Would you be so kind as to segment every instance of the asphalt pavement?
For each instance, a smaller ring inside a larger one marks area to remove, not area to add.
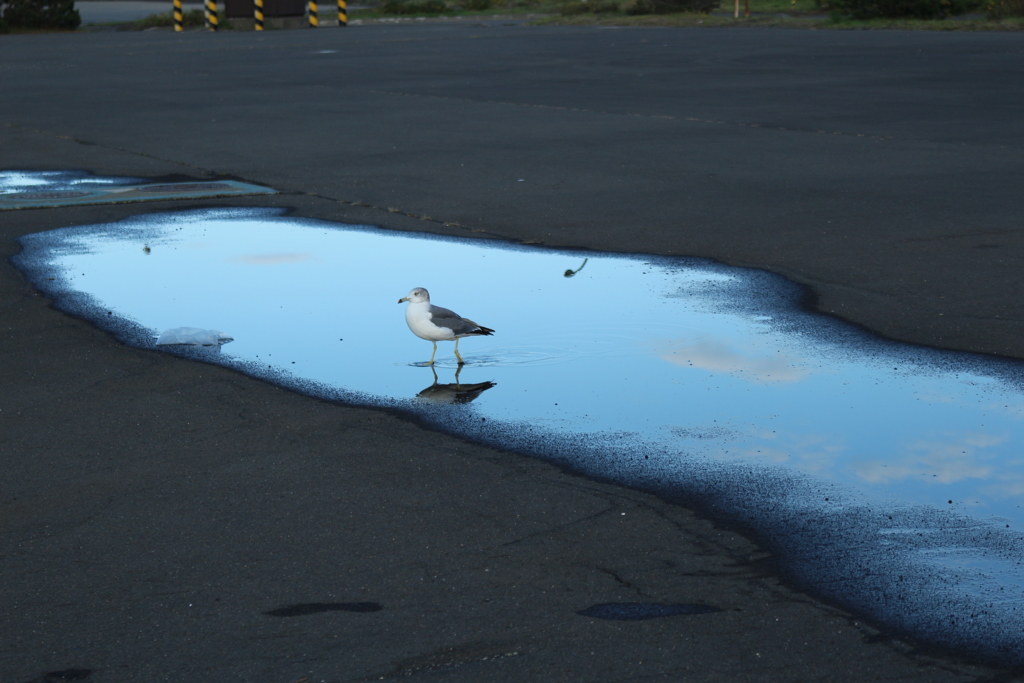
[[[94,33],[0,36],[0,170],[84,169],[100,174],[170,179],[231,177],[280,189],[282,195],[232,200],[237,205],[290,207],[294,214],[404,230],[621,252],[703,256],[783,274],[808,287],[807,305],[905,342],[1024,358],[1021,296],[1024,38],[1021,34],[764,30],[543,28],[502,21],[466,21],[250,33]],[[652,496],[575,476],[531,459],[430,432],[397,415],[308,399],[223,369],[118,344],[86,323],[54,311],[5,259],[0,269],[0,461],[5,464],[0,492],[0,681],[345,681],[414,676],[416,680],[913,681],[1016,680],[1017,673],[908,640],[786,585],[756,540]],[[224,202],[209,200],[0,212],[0,251],[10,257],[25,233]],[[703,604],[721,611],[640,621],[603,620],[576,613],[596,604],[627,601]]]

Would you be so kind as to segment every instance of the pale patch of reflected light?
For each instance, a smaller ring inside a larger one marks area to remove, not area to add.
[[[765,432],[758,435],[764,442],[771,442],[771,446],[764,443],[741,448],[733,452],[735,456],[762,462],[798,464],[803,471],[828,471],[849,449],[842,439],[837,439],[833,436],[818,434],[804,434]]]
[[[914,398],[928,403],[937,404],[952,404],[957,400],[954,395],[930,391],[920,391],[913,394]]]
[[[993,403],[986,406],[987,410],[997,413],[1010,416],[1017,419],[1024,419],[1024,404],[1009,405],[1002,403]]]
[[[1024,474],[1013,474],[1005,473],[997,476],[1000,482],[982,487],[980,491],[994,499],[1004,500],[1004,499],[1024,496]],[[1019,466],[1022,463],[1015,463]]]
[[[863,481],[871,483],[888,483],[915,477],[923,477],[926,484],[949,484],[969,479],[984,479],[993,475],[993,468],[986,460],[998,457],[998,452],[984,451],[1005,444],[1010,437],[979,432],[972,432],[947,440],[923,439],[907,445],[903,456],[889,461],[872,460],[853,463],[852,469]]]
[[[1006,442],[1010,438],[1006,435],[997,436],[989,433],[978,432],[966,435],[963,441],[966,445],[973,446],[977,448],[983,448],[1000,445]]]
[[[317,260],[322,260],[309,253],[283,253],[279,254],[255,254],[239,256],[231,259],[232,262],[253,265],[273,265],[290,264],[306,262]]]
[[[65,188],[79,186],[102,186],[130,184],[139,180],[134,178],[111,178],[95,176],[82,172],[53,171],[47,172],[28,172],[6,171],[0,173],[0,194],[16,193],[41,187],[45,187],[49,191],[58,191]]]
[[[798,382],[810,374],[809,370],[799,366],[788,356],[779,351],[769,356],[758,355],[753,345],[738,346],[722,339],[705,339],[694,343],[689,340],[679,341],[669,341],[654,345],[654,350],[658,357],[680,367],[693,367],[716,373],[725,373],[742,380],[761,384],[768,383]]]
[[[0,192],[8,193],[21,191],[22,188],[36,187],[50,184],[50,180],[22,173],[13,172],[0,175]]]

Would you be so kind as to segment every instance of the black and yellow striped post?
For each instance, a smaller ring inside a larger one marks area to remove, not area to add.
[[[338,0],[338,22],[339,27],[343,27],[347,26],[347,6],[345,0]]]
[[[316,28],[319,26],[318,19],[318,11],[317,4],[315,0],[309,0],[308,3],[309,25],[312,28]]]
[[[256,31],[260,31],[264,30],[264,25],[263,0],[254,0],[254,6],[255,28]]]
[[[216,31],[218,27],[217,5],[216,0],[205,0],[205,12],[206,26],[209,30]]]
[[[173,0],[173,15],[174,29],[177,33],[183,31],[183,19],[182,0]]]

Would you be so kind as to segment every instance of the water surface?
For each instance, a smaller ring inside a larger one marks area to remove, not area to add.
[[[699,260],[581,253],[407,234],[285,216],[274,209],[219,209],[145,215],[111,224],[63,229],[25,237],[17,264],[63,309],[90,319],[132,345],[149,348],[164,329],[185,326],[220,329],[235,339],[221,348],[175,350],[325,398],[401,410],[436,428],[545,458],[595,477],[650,490],[747,527],[781,558],[786,575],[820,595],[926,640],[1011,664],[1024,662],[1024,571],[1022,567],[1024,396],[1019,363],[882,341],[848,324],[801,309],[802,290],[778,276]],[[437,364],[426,367],[432,345],[411,335],[397,300],[418,285],[430,289],[432,301],[497,331],[493,337],[464,338],[459,348],[468,363],[459,371],[450,343],[439,343]]]

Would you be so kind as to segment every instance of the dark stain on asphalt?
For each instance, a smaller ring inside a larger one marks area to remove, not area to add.
[[[381,611],[383,608],[381,604],[374,602],[355,602],[351,603],[304,603],[281,607],[265,612],[266,615],[278,617],[294,617],[326,612],[340,611],[364,613]]]

